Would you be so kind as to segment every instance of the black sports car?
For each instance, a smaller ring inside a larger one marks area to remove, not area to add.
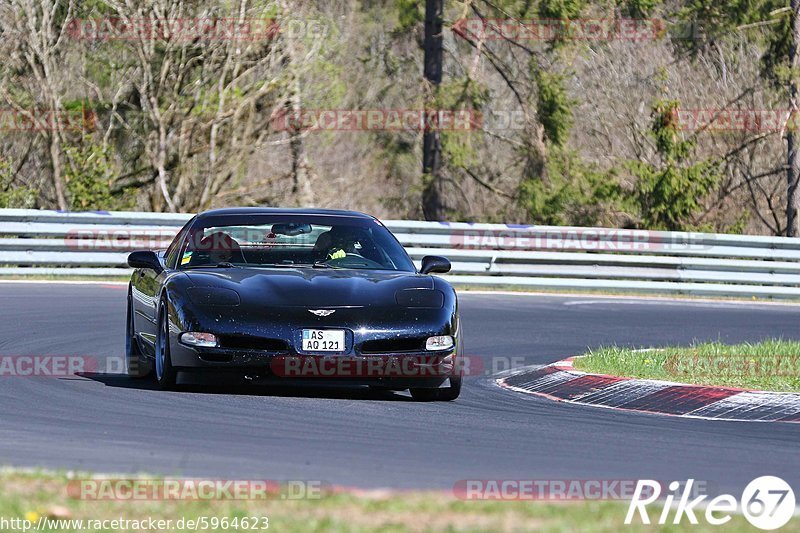
[[[157,383],[166,390],[175,386],[178,372],[236,373],[256,383],[318,383],[322,380],[394,390],[408,389],[416,400],[453,400],[461,393],[462,339],[455,291],[445,280],[428,274],[449,272],[449,260],[436,256],[424,257],[419,272],[397,239],[376,218],[356,212],[310,209],[235,208],[209,211],[196,216],[181,229],[165,252],[134,251],[127,260],[134,269],[129,287],[126,350],[128,373],[134,377],[147,377],[154,369]]]

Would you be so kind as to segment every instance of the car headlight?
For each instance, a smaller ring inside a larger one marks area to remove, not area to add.
[[[430,351],[435,351],[451,349],[454,345],[454,340],[452,336],[446,335],[444,336],[433,336],[428,338],[426,342],[426,349]]]
[[[181,334],[179,339],[181,343],[191,346],[202,347],[216,347],[218,343],[217,338],[214,334],[201,332],[185,332]]]
[[[396,300],[397,304],[404,307],[413,308],[441,309],[444,304],[444,293],[438,290],[424,289],[404,289],[396,292]]]
[[[190,299],[194,304],[204,306],[238,306],[241,301],[239,295],[236,291],[229,289],[214,287],[192,287],[187,290]]]

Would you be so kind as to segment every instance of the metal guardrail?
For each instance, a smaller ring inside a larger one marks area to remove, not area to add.
[[[460,286],[490,286],[569,290],[594,289],[656,293],[778,298],[800,298],[800,238],[568,227],[454,223],[389,220],[383,222],[397,237],[417,263],[426,255],[444,255],[450,258],[454,268],[445,278]],[[135,249],[165,248],[174,235],[192,215],[127,212],[103,212],[69,213],[54,211],[0,209],[0,276],[40,275],[125,276],[131,271],[126,267],[127,252]]]

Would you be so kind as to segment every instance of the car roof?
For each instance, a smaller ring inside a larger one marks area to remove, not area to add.
[[[373,220],[376,217],[355,211],[313,208],[289,208],[245,207],[237,207],[235,208],[224,208],[211,210],[203,212],[197,215],[198,220],[220,216],[243,215],[297,215],[320,216],[338,216]]]

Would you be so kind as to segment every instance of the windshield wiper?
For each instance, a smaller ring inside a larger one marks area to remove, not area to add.
[[[324,268],[337,269],[341,268],[322,262],[316,262],[314,263],[271,263],[253,264],[249,264],[250,267],[263,268],[306,268],[310,267],[317,268]]]
[[[289,263],[279,264],[263,264],[258,266],[271,268],[272,267],[295,268],[306,268],[310,267],[315,268],[341,268],[326,263],[321,261],[317,261],[313,263],[295,263],[287,264]]]
[[[262,268],[294,268],[298,266],[303,266],[293,263],[264,263],[262,264],[255,264],[251,266]]]
[[[241,268],[237,265],[227,261],[224,261],[214,264],[209,263],[205,264],[199,264],[181,267],[186,270],[195,269],[223,268]]]
[[[248,264],[248,267],[253,268],[289,268],[306,267],[311,266],[310,264],[292,263],[254,263],[252,264]]]

